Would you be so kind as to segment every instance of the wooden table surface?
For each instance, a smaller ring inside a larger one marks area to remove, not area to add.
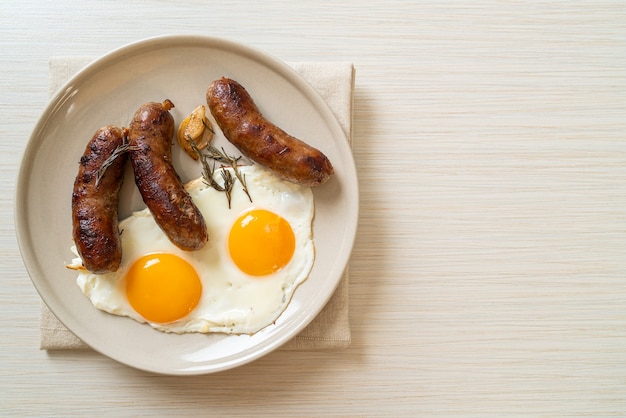
[[[0,415],[7,416],[381,416],[623,416],[626,412],[626,4],[622,1],[371,1],[266,2],[146,1],[57,1],[5,0],[0,11],[0,108],[5,117],[0,126],[0,242],[2,278],[0,289]],[[137,371],[90,351],[49,353],[39,350],[39,298],[23,266],[15,236],[13,201],[20,158],[34,126],[48,102],[48,58],[61,55],[101,55],[133,41],[164,34],[197,34],[223,37],[258,48],[286,61],[352,61],[357,69],[354,102],[354,155],[359,175],[361,213],[350,269],[352,344],[347,350],[273,353],[243,367],[212,375],[187,377],[160,376]]]

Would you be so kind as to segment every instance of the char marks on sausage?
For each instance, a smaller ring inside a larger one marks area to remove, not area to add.
[[[78,173],[75,180],[72,197],[72,210],[73,238],[76,248],[85,268],[90,271],[97,274],[116,271],[119,267],[122,255],[118,218],[119,195],[124,175],[124,169],[129,155],[124,153],[114,158],[100,178],[98,172],[110,158],[117,148],[126,142],[127,130],[112,125],[108,125],[97,130],[87,145],[84,153],[80,160]]]
[[[245,88],[234,80],[223,77],[211,83],[207,90],[206,98],[210,111],[227,139],[234,145],[246,156],[252,160],[270,169],[280,176],[292,182],[303,185],[312,186],[323,184],[330,178],[334,171],[332,164],[329,160],[321,151],[290,135],[264,117]]]
[[[166,100],[162,103],[150,102],[143,105],[137,110],[129,126],[130,158],[134,173],[135,181],[145,203],[153,215],[155,220],[173,244],[184,250],[192,251],[201,249],[208,240],[208,234],[204,218],[183,185],[172,163],[172,141],[174,134],[174,120],[169,111],[174,106],[171,101]]]

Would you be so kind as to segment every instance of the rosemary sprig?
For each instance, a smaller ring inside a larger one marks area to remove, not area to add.
[[[228,155],[223,148],[220,150],[210,144],[207,148],[206,153],[201,153],[193,139],[189,137],[188,139],[193,150],[199,157],[203,167],[202,175],[205,184],[221,192],[225,192],[228,201],[229,209],[231,205],[232,192],[235,182],[230,171],[226,170],[227,167],[232,167],[234,173],[237,180],[242,184],[242,188],[252,203],[252,199],[245,181],[245,176],[240,173],[237,163],[239,159]],[[223,186],[218,183],[214,178],[215,170],[215,162],[220,162],[226,165],[221,165],[221,175],[224,182]],[[209,164],[209,159],[213,160],[213,164]]]
[[[215,162],[211,165],[208,161],[208,155],[201,153],[194,140],[188,137],[191,146],[194,151],[199,157],[203,167],[202,174],[203,179],[206,184],[211,187],[221,192],[225,192],[225,188],[220,185],[214,178],[215,166]]]
[[[227,155],[223,148],[220,150],[210,144],[207,148],[208,156],[213,159],[220,162],[226,163],[231,166],[235,166],[240,157],[239,158],[231,157]]]
[[[228,202],[229,210],[231,207],[231,202],[232,190],[234,185],[234,181],[230,172],[231,171],[227,171],[224,167],[222,167],[221,174],[224,181],[224,191],[226,194]]]
[[[237,168],[236,163],[233,166],[234,171],[235,175],[242,185],[242,188],[248,197],[250,202],[252,203],[252,199],[247,187],[245,179],[245,173],[243,176]]]
[[[237,161],[242,157],[236,157],[230,156],[225,152],[223,148],[220,150],[213,146],[209,145],[208,150],[210,157],[217,161],[223,162],[228,164],[232,168],[235,175],[242,185],[242,188],[252,203],[252,199],[247,187],[245,179],[245,175],[242,175],[238,168]]]
[[[106,171],[113,163],[118,157],[131,150],[130,142],[124,142],[116,148],[111,154],[102,164],[96,173],[95,182],[95,187],[97,188]]]

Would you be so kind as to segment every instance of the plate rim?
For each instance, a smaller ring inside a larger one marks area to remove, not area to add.
[[[218,47],[248,57],[266,66],[303,92],[308,99],[314,99],[315,108],[325,113],[324,117],[335,122],[334,129],[346,136],[329,106],[312,86],[290,66],[267,52],[226,38],[210,36],[190,35],[164,35],[143,39],[125,44],[108,52],[93,60],[70,77],[48,100],[31,132],[21,157],[18,173],[15,180],[14,205],[14,220],[19,250],[26,270],[32,283],[42,300],[65,327],[74,333],[55,307],[46,303],[46,292],[51,292],[50,280],[44,277],[37,277],[33,271],[36,258],[25,247],[29,228],[25,214],[19,209],[25,202],[26,193],[18,186],[27,181],[26,177],[35,164],[27,159],[43,141],[37,142],[37,138],[49,117],[54,113],[54,106],[59,104],[66,90],[98,69],[137,51],[152,51],[171,47],[177,43],[185,46]],[[244,365],[275,350],[290,340],[303,330],[324,308],[336,290],[343,277],[342,272],[335,281],[332,291],[328,293],[319,310],[309,313],[299,325],[279,335],[261,349],[257,349],[250,355],[240,356],[237,360],[223,363],[221,367],[202,368],[197,370],[183,369],[152,368],[142,367],[112,356],[101,350],[88,344],[94,350],[122,364],[148,372],[172,375],[196,375],[213,373]],[[345,138],[349,152],[346,157],[351,165],[347,171],[355,180],[351,187],[351,191],[355,198],[352,221],[348,227],[345,256],[340,260],[344,273],[348,266],[356,237],[359,215],[359,199],[358,180],[353,154],[348,142],[349,138]]]

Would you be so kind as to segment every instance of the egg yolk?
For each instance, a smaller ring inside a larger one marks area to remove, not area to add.
[[[126,283],[126,294],[129,302],[135,311],[150,322],[165,323],[172,322],[184,317],[195,308],[199,301],[202,291],[202,283],[194,268],[186,261],[175,255],[163,253],[153,253],[143,256],[133,263],[125,277]]]
[[[289,223],[279,215],[266,210],[252,210],[239,217],[232,227],[228,239],[229,252],[234,263],[245,273],[255,276],[262,276],[270,274],[284,267],[292,258],[295,248],[295,236]]]

